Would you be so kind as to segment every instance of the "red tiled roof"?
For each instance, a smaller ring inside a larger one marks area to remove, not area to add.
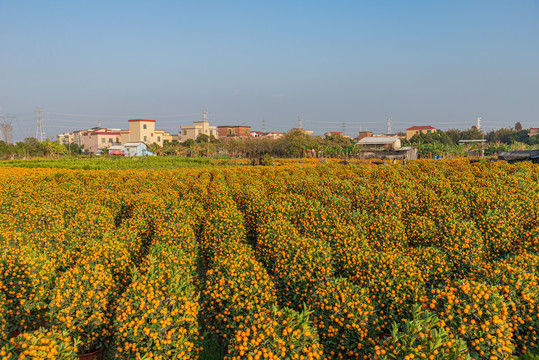
[[[144,119],[131,119],[127,121],[132,122],[154,122],[155,124],[156,120]]]
[[[414,126],[406,129],[407,130],[435,130],[438,129],[432,126]]]

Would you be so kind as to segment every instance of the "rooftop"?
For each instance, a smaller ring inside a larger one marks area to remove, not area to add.
[[[407,130],[436,130],[438,129],[432,126],[414,126],[406,129]]]
[[[361,139],[358,143],[361,144],[391,144],[399,140],[399,137],[378,136],[374,136],[372,137],[366,137]]]

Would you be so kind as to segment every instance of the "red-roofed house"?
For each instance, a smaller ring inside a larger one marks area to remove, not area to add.
[[[83,147],[90,152],[95,154],[99,152],[101,149],[120,144],[120,132],[116,130],[107,129],[103,128],[97,129],[91,129],[82,133]]]
[[[406,140],[410,140],[414,135],[419,134],[435,133],[438,129],[432,126],[412,126],[414,127],[407,128],[406,131]]]

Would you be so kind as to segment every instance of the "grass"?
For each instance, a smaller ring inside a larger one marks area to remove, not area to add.
[[[91,157],[52,158],[40,158],[21,160],[16,160],[0,161],[0,167],[48,168],[74,169],[93,170],[115,170],[138,169],[173,169],[187,167],[201,167],[212,166],[216,161],[212,162],[207,158],[189,158],[177,156],[157,157],[117,157],[107,156],[95,157]]]

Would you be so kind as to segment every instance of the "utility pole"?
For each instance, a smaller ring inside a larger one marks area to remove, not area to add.
[[[46,137],[43,124],[43,118],[42,114],[43,114],[41,107],[37,107],[36,114],[37,122],[36,137],[38,141],[43,142],[46,138]]]
[[[388,117],[387,120],[387,133],[388,135],[392,133],[391,122],[392,121],[391,117]]]

